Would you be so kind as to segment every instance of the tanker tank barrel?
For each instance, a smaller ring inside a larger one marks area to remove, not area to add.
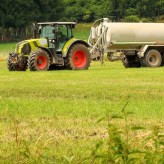
[[[90,37],[89,35],[88,43],[90,46],[90,51],[94,59],[95,53],[97,57],[99,55],[101,55],[97,53],[103,49],[104,53],[112,52],[117,51],[131,50],[135,51],[139,51],[143,46],[148,45],[159,45],[156,43],[164,43],[164,23],[135,23],[115,22],[110,22],[108,18],[103,18],[94,22],[91,28]],[[144,56],[141,52],[141,54],[143,55],[139,56],[140,57]]]

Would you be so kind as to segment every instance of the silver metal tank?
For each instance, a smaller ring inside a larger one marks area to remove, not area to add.
[[[151,44],[164,44],[164,23],[121,23],[111,22],[106,18],[105,18],[94,23],[91,29],[91,34],[89,39],[88,42],[92,47],[97,48],[95,47],[100,47],[104,48],[105,51],[113,50],[132,49],[140,49],[142,45]]]

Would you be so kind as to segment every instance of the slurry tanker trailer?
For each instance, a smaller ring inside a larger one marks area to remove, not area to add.
[[[164,23],[122,23],[110,22],[108,18],[98,19],[92,26],[90,36],[88,42],[91,48],[90,52],[91,52],[93,59],[98,57],[102,58],[104,54],[107,54],[107,57],[110,61],[121,60],[123,64],[126,68],[131,67],[158,67],[164,65]]]

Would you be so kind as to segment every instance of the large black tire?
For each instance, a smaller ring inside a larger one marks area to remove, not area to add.
[[[12,63],[12,57],[10,56],[8,57],[7,66],[9,71],[26,71],[28,67],[27,68],[28,58],[26,57],[22,57],[21,61],[19,62],[21,63],[16,64]]]
[[[39,49],[38,50],[31,52],[29,59],[28,64],[30,71],[45,71],[49,69],[50,63],[50,59],[49,55],[45,50]]]
[[[126,57],[122,59],[122,62],[125,68],[137,68],[141,67],[141,65],[137,57],[135,56],[126,56]]]
[[[159,51],[158,51],[154,49],[150,50],[145,54],[146,55],[142,58],[141,59],[141,64],[142,66],[151,67],[158,67],[162,65],[162,57]]]
[[[85,70],[89,68],[91,61],[91,56],[88,49],[85,45],[81,44],[76,44],[72,46],[69,51],[66,58],[65,59],[65,65],[67,69],[76,70]]]
[[[141,60],[140,61],[141,67],[146,67],[145,60],[143,57],[139,59]]]

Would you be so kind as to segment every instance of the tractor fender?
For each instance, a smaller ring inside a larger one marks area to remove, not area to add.
[[[73,45],[81,43],[80,44],[86,45],[84,46],[89,47],[89,44],[83,40],[73,38],[69,40],[64,46],[63,50],[62,51],[63,57],[66,57],[68,53],[68,52]]]
[[[37,47],[40,48],[44,50],[48,53],[50,57],[51,63],[55,63],[55,59],[54,56],[51,51],[47,48],[40,46]]]

